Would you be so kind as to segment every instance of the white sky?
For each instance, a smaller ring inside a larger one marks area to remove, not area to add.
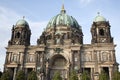
[[[25,16],[25,18],[29,24],[32,32],[31,40],[31,44],[34,45],[36,45],[36,41],[39,37],[46,26],[48,22],[51,18],[59,13],[62,5],[63,4],[63,0],[24,0],[0,0],[0,69],[3,70],[4,61],[6,52],[5,48],[7,45],[9,39],[10,41],[11,35],[12,24],[16,24],[17,21],[23,17],[21,16]],[[100,12],[102,16],[103,16],[110,22],[111,26],[111,33],[114,38],[115,45],[116,43],[117,45],[116,50],[116,54],[117,62],[119,62],[120,64],[120,54],[119,56],[120,48],[120,36],[119,38],[120,32],[120,26],[119,28],[120,22],[120,0],[114,0],[116,1],[110,0],[64,0],[65,9],[66,9],[68,15],[70,15],[74,17],[82,27],[83,32],[84,36],[84,43],[86,44],[90,44],[91,40],[91,36],[90,29],[95,16],[97,16],[97,12]]]

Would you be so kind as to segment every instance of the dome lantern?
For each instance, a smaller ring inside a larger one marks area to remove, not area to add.
[[[66,11],[64,7],[64,4],[63,4],[61,9],[61,13],[66,13]]]

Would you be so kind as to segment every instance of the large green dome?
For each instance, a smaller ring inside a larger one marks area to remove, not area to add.
[[[62,6],[62,10],[61,10],[60,14],[57,15],[52,18],[49,22],[47,26],[47,28],[50,28],[56,26],[60,26],[61,25],[71,27],[80,28],[81,30],[81,27],[76,20],[76,19],[71,16],[67,15],[65,10],[64,7],[65,6]]]
[[[16,22],[16,27],[27,27],[25,26],[29,27],[29,25],[27,21],[23,19],[21,19]]]

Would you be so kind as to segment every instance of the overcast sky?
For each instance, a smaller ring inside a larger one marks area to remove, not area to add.
[[[120,35],[119,37],[120,33],[120,0],[0,0],[0,66],[1,72],[3,69],[4,61],[6,53],[5,47],[7,47],[8,41],[11,37],[11,33],[12,25],[15,25],[18,20],[23,18],[21,17],[24,16],[25,16],[25,20],[29,23],[32,33],[31,39],[31,43],[32,45],[36,45],[36,41],[39,37],[46,26],[49,20],[54,16],[60,13],[61,7],[63,3],[64,3],[67,14],[73,16],[78,22],[82,27],[83,32],[84,36],[84,44],[90,44],[91,42],[91,36],[90,29],[94,19],[97,15],[97,12],[100,12],[100,15],[104,16],[110,23],[111,27],[111,34],[114,38],[114,43],[117,44],[116,51],[116,56],[117,62],[119,62],[120,64]]]

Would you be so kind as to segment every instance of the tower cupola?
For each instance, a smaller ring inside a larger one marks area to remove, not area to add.
[[[23,19],[21,19],[16,22],[16,27],[28,27],[29,26],[28,22]]]
[[[23,19],[25,18],[18,20],[16,23],[16,25],[13,25],[12,32],[11,40],[9,41],[9,45],[30,45],[30,42],[31,30],[30,30],[28,22],[25,20]]]
[[[94,22],[105,22],[106,20],[103,16],[102,17],[98,11],[98,15],[95,17]]]
[[[113,38],[111,36],[110,27],[111,27],[108,21],[106,21],[106,20],[103,16],[102,17],[99,13],[98,16],[96,16],[93,22],[91,30],[92,37],[92,41],[90,42],[95,43],[113,43]]]

